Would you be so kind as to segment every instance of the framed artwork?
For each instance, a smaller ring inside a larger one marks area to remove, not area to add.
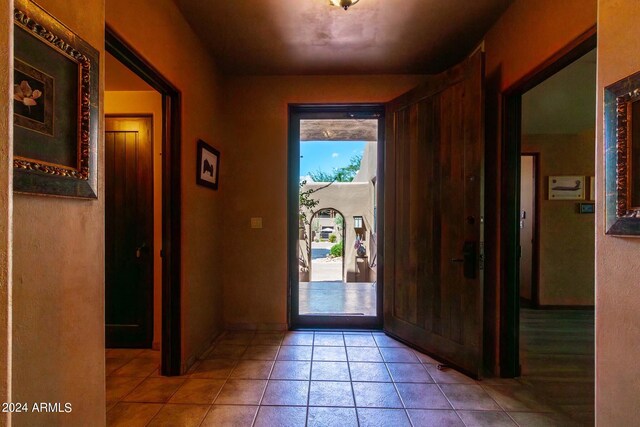
[[[640,71],[605,88],[604,122],[605,128],[605,202],[606,234],[624,236],[640,236]]]
[[[585,176],[549,176],[549,187],[548,192],[549,196],[549,200],[585,200]]]
[[[14,17],[14,80],[12,101],[14,110],[14,191],[18,192],[84,198],[97,198],[97,150],[99,111],[99,55],[98,51],[45,11],[29,0],[15,0]]]
[[[595,201],[595,186],[596,188],[595,176],[591,176],[589,179],[590,184],[589,199],[591,201]]]
[[[220,159],[220,152],[202,140],[199,140],[197,146],[196,184],[218,190],[219,165]]]
[[[579,203],[579,213],[582,214],[595,214],[595,204],[590,202],[585,202],[587,203]]]

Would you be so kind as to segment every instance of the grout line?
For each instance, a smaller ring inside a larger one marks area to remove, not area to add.
[[[348,369],[351,388],[354,405],[356,416],[356,422],[358,426],[359,427],[360,427],[360,421],[358,407],[356,400],[355,391],[353,383],[353,379],[351,373],[351,367],[348,354],[346,347],[346,341],[345,344],[345,348],[344,346],[346,356],[347,358],[347,369]],[[343,339],[344,341],[344,337],[343,335]]]

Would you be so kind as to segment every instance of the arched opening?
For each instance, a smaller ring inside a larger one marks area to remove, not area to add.
[[[309,226],[308,235],[309,243],[308,247],[309,271],[309,282],[325,282],[344,281],[345,263],[345,248],[346,236],[345,217],[341,212],[333,208],[323,208],[318,210],[312,215]]]

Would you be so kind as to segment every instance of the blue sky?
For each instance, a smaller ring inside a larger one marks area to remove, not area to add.
[[[326,172],[330,172],[335,168],[343,167],[348,165],[351,158],[357,154],[363,155],[366,142],[356,141],[302,141],[300,145],[300,152],[301,156],[300,163],[300,176],[306,176],[310,171],[314,172],[319,169]]]

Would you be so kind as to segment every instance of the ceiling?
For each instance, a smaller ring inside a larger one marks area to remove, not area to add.
[[[154,91],[154,89],[110,54],[107,52],[105,55],[105,90],[110,91]]]
[[[596,120],[596,50],[594,49],[523,95],[522,100],[522,133],[527,134],[578,134],[595,128]]]
[[[192,26],[209,48],[223,72],[234,74],[274,75],[309,74],[344,74],[433,73],[441,71],[460,61],[478,45],[486,32],[513,0],[362,0],[347,11],[329,5],[329,0],[217,0],[213,1],[191,0],[174,0]]]

